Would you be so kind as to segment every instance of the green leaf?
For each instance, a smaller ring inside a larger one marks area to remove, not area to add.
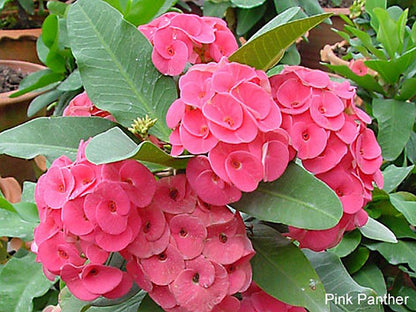
[[[248,41],[251,41],[268,32],[279,26],[289,22],[291,20],[300,12],[300,8],[298,7],[292,7],[294,8],[290,8],[279,14],[270,21],[254,34]]]
[[[48,69],[45,70],[39,71],[29,75],[22,80],[19,86],[19,91],[14,93],[9,97],[13,98],[41,88],[45,87],[61,80],[65,77],[62,73],[56,73]]]
[[[384,224],[394,233],[397,238],[405,238],[416,239],[416,233],[412,231],[406,219],[402,216],[394,216],[384,215],[378,220]]]
[[[223,18],[227,9],[232,5],[230,1],[226,1],[218,2],[218,3],[208,0],[204,0],[203,11],[204,16],[212,16],[216,17]]]
[[[412,270],[416,271],[416,241],[407,241],[399,240],[397,244],[387,243],[370,243],[365,245],[371,250],[377,251],[392,265],[404,264],[408,264]]]
[[[18,0],[19,3],[22,7],[28,14],[33,15],[35,13],[35,9],[34,2],[33,0]]]
[[[86,154],[89,161],[96,164],[100,164],[114,162],[126,159],[132,158],[143,161],[149,162],[179,169],[185,169],[189,157],[180,157],[176,158],[169,155],[149,141],[144,141],[138,144],[127,135],[119,128],[116,127],[98,135],[91,140],[86,149]]]
[[[2,311],[13,312],[28,312],[32,311],[32,300],[36,297],[41,296],[47,292],[53,283],[46,278],[43,273],[41,264],[35,261],[36,256],[32,253],[28,253],[24,258],[15,258],[15,257],[8,261],[0,273],[0,298]]]
[[[337,196],[329,187],[309,173],[294,163],[290,163],[284,174],[276,181],[269,183],[261,183],[258,187],[256,191],[249,193],[244,193],[241,200],[231,206],[259,219],[273,222],[282,223],[300,228],[313,230],[330,228],[336,225],[342,216],[342,206]]]
[[[414,97],[415,97],[416,93],[416,78],[409,78],[404,80],[399,91],[399,96],[398,94],[397,100],[405,101]]]
[[[60,291],[59,298],[59,304],[61,308],[61,312],[83,312],[88,310],[90,306],[90,302],[84,301],[82,301],[78,299],[73,295],[72,294],[67,287],[65,287]]]
[[[230,56],[228,60],[249,65],[259,69],[266,70],[272,67],[281,59],[286,49],[307,31],[317,25],[331,15],[329,14],[322,14],[294,21],[278,26],[275,28],[248,42]]]
[[[355,230],[353,231],[345,234],[342,239],[340,243],[336,246],[328,250],[334,253],[339,257],[344,257],[350,254],[357,248],[361,241],[361,235],[359,231]]]
[[[20,158],[31,159],[38,155],[44,155],[47,159],[51,161],[60,156],[65,155],[72,159],[75,159],[80,140],[86,140],[117,125],[113,122],[99,117],[63,117],[47,118],[45,117],[32,120],[16,127],[0,133],[0,154],[5,154]]]
[[[416,225],[416,198],[413,194],[404,192],[399,192],[390,195],[390,200],[393,206],[399,211],[400,211],[410,224],[415,225]]]
[[[401,75],[405,73],[405,72],[411,65],[415,61],[416,55],[416,47],[415,47],[399,57],[394,59],[388,60],[369,60],[364,62],[366,66],[374,70],[380,74],[384,81],[391,84],[396,84],[399,80]]]
[[[378,122],[379,131],[377,139],[382,149],[383,158],[387,160],[394,160],[399,156],[409,139],[413,126],[416,114],[415,104],[413,103],[397,101],[392,99],[380,99],[374,98],[372,103],[373,113]]]
[[[115,304],[114,303],[108,306],[93,306],[86,311],[89,312],[134,312],[141,311],[139,312],[144,312],[147,310],[142,310],[141,303],[143,302],[143,298],[145,298],[146,293],[143,291],[138,291],[137,293],[126,300],[122,302]],[[158,309],[154,309],[150,312],[155,312],[159,311]],[[109,300],[110,302],[113,301],[113,302],[116,300]],[[140,305],[140,311],[139,309],[138,311],[139,307]],[[159,310],[162,311],[164,310]]]
[[[397,240],[394,234],[385,226],[379,222],[369,217],[367,224],[360,228],[359,229],[362,235],[368,238],[376,240],[388,242],[393,243],[397,243]]]
[[[267,1],[265,0],[231,0],[231,3],[240,8],[246,9],[250,9],[261,5],[265,3]]]
[[[21,202],[13,204],[14,208],[21,218],[21,219],[30,223],[35,223],[36,226],[38,222],[39,224],[39,217],[37,207],[35,203],[25,202]]]
[[[71,91],[79,89],[82,87],[82,83],[80,74],[78,69],[76,69],[57,87],[58,90],[63,91]]]
[[[383,275],[381,271],[376,265],[372,264],[367,264],[359,271],[353,275],[353,279],[359,284],[364,287],[367,287],[375,290],[378,296],[383,296],[387,293],[386,286]]]
[[[149,23],[151,21],[156,17],[161,14],[165,13],[175,2],[174,0],[132,0],[128,10],[124,11],[124,18],[131,23],[136,26],[143,24]]]
[[[366,32],[362,31],[358,29],[353,26],[345,25],[344,28],[346,30],[352,34],[359,39],[362,46],[366,48],[378,58],[382,60],[385,60],[386,58],[383,52],[377,49],[374,45],[372,41],[373,41],[370,35]]]
[[[369,304],[367,300],[358,304],[358,295],[363,293],[367,298],[377,296],[374,290],[369,288],[363,287],[356,283],[347,272],[340,259],[334,254],[330,252],[324,252],[316,253],[309,250],[302,250],[315,269],[324,285],[327,294],[327,298],[331,299],[331,295],[344,296],[350,296],[352,304],[345,302],[346,300],[330,300],[331,312],[357,312],[361,311],[372,312],[379,312],[383,311],[382,307],[378,304],[374,305]]]
[[[23,202],[29,202],[34,203],[35,201],[35,197],[34,195],[35,191],[36,183],[28,181],[25,181],[23,184],[23,190],[21,198],[22,203]]]
[[[383,94],[385,93],[383,89],[380,85],[375,79],[375,78],[367,74],[363,76],[359,76],[352,72],[350,68],[348,66],[344,65],[337,65],[323,64],[338,74],[353,81],[359,86],[367,90],[368,91],[374,91]]]
[[[48,48],[52,48],[55,43],[58,39],[59,30],[58,25],[58,18],[56,15],[52,14],[47,17],[42,25],[42,39],[44,43]]]
[[[249,31],[263,16],[267,8],[267,6],[263,5],[259,6],[252,9],[241,9],[237,10],[237,25],[236,32],[239,36],[243,35]]]
[[[0,10],[2,10],[8,2],[10,2],[13,0],[0,0]]]
[[[397,167],[393,164],[383,170],[384,184],[383,190],[388,193],[392,192],[395,188],[401,184],[406,177],[410,174],[414,167],[414,165],[406,167]]]
[[[12,237],[16,237],[20,238],[25,241],[33,240],[33,234],[34,228],[39,224],[36,222],[28,222],[22,219],[18,213],[3,209],[0,206],[0,236]]]
[[[47,7],[50,13],[53,14],[57,15],[61,17],[64,17],[68,8],[69,8],[68,4],[58,1],[48,1],[47,3]]]
[[[386,10],[379,8],[374,8],[373,13],[376,17],[378,21],[379,25],[377,33],[377,39],[384,47],[391,58],[395,58],[395,53],[399,52],[400,46],[400,41],[397,35],[398,31],[398,28],[394,20],[391,18]]]
[[[361,246],[345,258],[343,260],[345,266],[350,274],[353,274],[360,270],[368,260],[370,253],[368,249],[365,247]]]
[[[409,141],[407,143],[405,148],[405,152],[407,157],[412,163],[416,163],[416,134],[413,130],[410,135]]]
[[[146,295],[142,301],[141,303],[138,311],[143,312],[163,312],[164,310],[159,306],[151,299],[149,295]]]
[[[255,224],[253,229],[254,235],[251,239],[256,253],[251,261],[253,272],[253,280],[266,292],[279,300],[292,305],[306,307],[310,312],[321,311],[329,311],[329,307],[325,305],[325,290],[319,278],[304,255],[301,250],[294,245],[287,239],[281,236],[278,232],[267,226],[259,224]]]
[[[36,115],[41,110],[57,100],[63,92],[64,91],[56,90],[58,89],[54,89],[38,96],[30,103],[27,113],[28,117],[32,117]]]
[[[83,84],[92,102],[98,107],[109,112],[122,124],[127,127],[131,125],[134,119],[147,115],[152,118],[158,118],[156,125],[151,129],[150,133],[167,142],[170,132],[165,122],[166,112],[171,103],[177,98],[176,86],[172,78],[161,75],[154,67],[151,60],[152,47],[145,37],[134,26],[123,20],[119,12],[106,3],[99,0],[78,0],[70,9],[68,15],[68,27],[72,50],[76,58]]]

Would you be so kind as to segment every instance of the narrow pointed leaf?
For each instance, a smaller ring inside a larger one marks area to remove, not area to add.
[[[301,228],[314,230],[331,228],[337,224],[342,215],[342,206],[337,196],[329,187],[309,173],[294,163],[290,163],[284,174],[276,181],[269,183],[261,183],[255,192],[245,193],[240,201],[234,204],[233,207],[250,215],[262,220],[281,223]]]
[[[101,0],[78,0],[70,9],[68,15],[68,28],[72,51],[76,59],[84,86],[91,100],[97,107],[110,112],[122,125],[129,127],[137,117],[143,117],[147,115],[153,118],[158,118],[156,125],[151,129],[151,133],[163,140],[167,141],[170,133],[165,121],[167,109],[177,96],[176,86],[172,78],[161,75],[153,65],[151,59],[152,47],[146,38],[131,24],[122,19],[122,15],[114,8]]]
[[[385,226],[379,222],[369,217],[367,224],[359,229],[362,235],[368,238],[376,240],[388,242],[393,243],[397,243],[397,240],[393,232],[392,232]]]
[[[278,26],[275,28],[248,42],[235,52],[229,57],[230,61],[233,61],[249,65],[258,69],[266,70],[274,66],[282,57],[285,50],[301,36],[306,32],[320,23],[330,16],[332,14],[322,14],[294,21]]]
[[[397,167],[394,165],[390,165],[383,171],[384,183],[384,185],[383,190],[388,193],[389,193],[395,189],[410,173],[413,169],[414,165],[406,167]]]

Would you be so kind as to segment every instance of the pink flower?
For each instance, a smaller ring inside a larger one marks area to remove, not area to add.
[[[47,173],[47,177],[44,181],[44,185],[45,189],[43,192],[43,197],[46,204],[51,208],[61,208],[69,197],[73,189],[75,183],[74,178],[68,168],[64,167],[61,168],[52,164],[50,168]]]
[[[238,48],[237,42],[231,32],[222,20],[217,18],[202,18],[193,14],[187,14],[167,13],[148,24],[139,26],[139,30],[145,35],[154,46],[152,54],[152,59],[155,66],[163,74],[175,76],[180,74],[184,69],[187,62],[194,64],[213,60],[218,61],[223,56],[228,56]]]
[[[219,206],[224,205],[238,201],[241,196],[241,192],[235,187],[226,182],[214,173],[207,157],[203,156],[199,156],[188,160],[186,175],[190,185],[202,200],[210,204]]]
[[[295,122],[290,132],[291,137],[293,146],[298,152],[297,156],[301,159],[309,159],[314,158],[320,155],[324,150],[327,144],[328,133],[325,130],[314,123],[311,123],[306,120],[306,122],[303,121]]]
[[[352,59],[349,63],[349,67],[353,73],[359,76],[364,76],[368,73],[368,69],[366,65],[364,63],[363,59],[359,59],[355,60]]]
[[[214,262],[212,264],[214,270],[207,270],[207,265],[197,265],[191,268],[182,271],[172,284],[171,289],[179,305],[191,311],[209,312],[226,297],[228,286],[227,271],[220,265]],[[213,281],[209,286],[205,286],[203,282],[205,280],[211,280]]]
[[[96,116],[108,119],[112,121],[115,121],[114,117],[108,112],[99,109],[92,103],[88,97],[87,93],[84,91],[71,100],[69,104],[65,109],[62,116],[74,116],[85,117]]]
[[[382,163],[381,149],[376,140],[374,133],[369,129],[363,128],[363,129],[358,136],[355,141],[352,145],[352,151],[355,158],[358,166],[363,173],[368,174],[374,174],[380,167]]]
[[[276,299],[265,292],[261,289],[253,282],[250,287],[248,291],[242,293],[243,300],[241,302],[241,306],[239,312],[265,312],[269,311],[290,312],[306,312],[305,308],[291,306]]]

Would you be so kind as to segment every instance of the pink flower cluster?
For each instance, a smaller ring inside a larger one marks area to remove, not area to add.
[[[239,301],[231,295],[247,290],[251,282],[251,268],[249,260],[254,254],[250,240],[246,237],[245,226],[238,212],[234,214],[225,206],[211,206],[201,201],[192,190],[184,174],[158,179],[155,199],[151,205],[140,211],[142,226],[136,240],[121,253],[128,261],[127,270],[141,288],[148,292],[151,298],[166,311],[179,312],[201,312],[220,311],[237,312],[239,308]]]
[[[88,117],[95,116],[100,117],[111,120],[111,121],[115,121],[114,117],[108,112],[98,109],[90,100],[86,92],[84,91],[71,100],[69,104],[65,109],[62,116],[69,116]]]
[[[290,228],[289,236],[300,241],[301,246],[315,250],[322,250],[336,245],[340,240],[344,232],[366,224],[368,216],[362,208],[371,199],[374,180],[380,188],[383,183],[380,167],[382,161],[381,150],[372,131],[365,126],[371,122],[371,118],[354,104],[355,90],[347,81],[340,83],[330,81],[328,74],[318,70],[312,70],[297,66],[284,68],[281,74],[271,77],[272,94],[282,113],[282,126],[289,133],[291,140],[291,146],[297,153],[297,157],[302,160],[303,166],[335,191],[342,203],[344,214],[338,225],[331,229],[320,231],[308,231],[294,228]]]
[[[280,301],[269,295],[260,288],[253,282],[250,286],[247,291],[241,294],[242,298],[241,304],[239,312],[262,312],[266,311],[291,312],[306,312],[305,308],[291,306]]]
[[[36,186],[35,197],[39,213],[40,223],[35,232],[32,250],[37,253],[37,261],[43,264],[44,271],[47,276],[59,275],[73,294],[83,300],[92,300],[100,296],[112,299],[122,296],[131,288],[133,280],[130,275],[116,268],[104,265],[110,253],[123,250],[136,239],[142,224],[139,211],[150,204],[156,189],[156,181],[149,170],[135,160],[128,160],[116,163],[96,166],[88,162],[84,153],[86,143],[81,142],[77,157],[74,162],[64,156],[55,160],[45,175],[41,176]]]
[[[202,17],[192,14],[182,14],[170,12],[165,14],[145,25],[139,26],[139,29],[154,47],[152,54],[152,60],[156,68],[163,74],[174,76],[181,74],[185,68],[187,62],[194,64],[220,60],[222,56],[230,56],[238,47],[237,43],[234,36],[222,19],[206,16]]]
[[[41,222],[35,231],[35,239],[32,249],[37,255],[37,261],[42,263],[45,274],[51,278],[55,275],[59,275],[73,294],[81,300],[92,300],[100,296],[112,299],[120,297],[130,290],[133,280],[167,311],[200,312],[239,311],[239,301],[231,295],[245,290],[250,286],[252,273],[249,260],[255,254],[250,241],[247,237],[243,220],[237,211],[234,215],[226,206],[211,206],[200,200],[194,192],[183,174],[156,180],[150,171],[134,159],[105,165],[92,165],[85,157],[86,143],[81,142],[77,157],[74,162],[64,156],[55,160],[45,175],[41,176],[36,187],[35,197]],[[127,272],[107,265],[109,254],[119,252],[127,261]]]
[[[166,117],[167,125],[174,130],[170,137],[173,155],[179,155],[185,149],[194,154],[209,154],[191,160],[186,171],[190,183],[202,200],[213,205],[222,205],[237,201],[241,196],[241,191],[248,192],[254,191],[260,181],[274,181],[284,172],[289,160],[289,135],[280,127],[282,119],[280,110],[273,100],[269,81],[265,73],[245,65],[229,62],[224,58],[218,63],[214,63],[195,65],[179,79],[180,98],[173,103],[169,109]]]

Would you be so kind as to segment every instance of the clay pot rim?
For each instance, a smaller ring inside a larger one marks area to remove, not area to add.
[[[323,8],[324,12],[327,13],[333,13],[335,15],[341,15],[341,14],[345,15],[349,15],[350,11],[349,12],[349,8]]]
[[[0,60],[0,65],[7,66],[12,68],[16,68],[23,67],[22,71],[29,74],[38,71],[46,69],[46,67],[38,64],[23,61],[11,60]],[[42,92],[30,92],[16,98],[9,98],[10,95],[16,92],[16,91],[12,91],[0,93],[0,106],[3,106],[20,102],[27,101],[32,99]]]
[[[31,28],[27,29],[0,29],[0,40],[7,38],[9,39],[18,40],[21,38],[29,38],[36,39],[40,36],[42,32],[42,28]]]

